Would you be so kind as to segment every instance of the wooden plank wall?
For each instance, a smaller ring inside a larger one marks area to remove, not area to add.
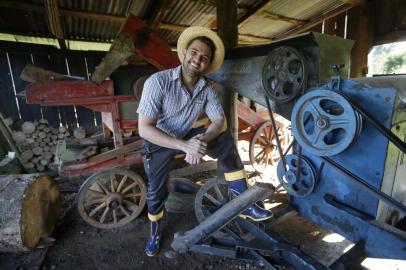
[[[0,112],[6,117],[12,117],[17,120],[28,121],[38,120],[45,117],[53,127],[65,126],[71,130],[77,126],[90,127],[101,124],[101,117],[99,113],[80,106],[68,106],[52,107],[28,104],[21,98],[16,98],[16,95],[25,89],[27,83],[19,78],[21,72],[27,63],[30,63],[40,67],[60,73],[75,76],[79,76],[89,80],[89,74],[91,74],[106,52],[64,52],[53,47],[49,46],[18,43],[0,42]]]

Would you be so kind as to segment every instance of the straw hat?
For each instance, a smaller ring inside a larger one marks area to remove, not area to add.
[[[223,63],[224,57],[224,46],[222,41],[216,33],[209,29],[204,27],[198,26],[192,26],[183,31],[178,40],[177,45],[177,50],[178,56],[181,62],[183,61],[184,57],[184,52],[189,44],[191,40],[192,40],[200,36],[204,36],[212,40],[216,48],[212,63],[207,69],[207,73],[213,72],[219,69]]]

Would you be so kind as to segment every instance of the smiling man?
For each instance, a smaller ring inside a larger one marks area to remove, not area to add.
[[[237,196],[247,188],[245,171],[236,147],[230,133],[225,131],[225,116],[217,95],[210,83],[203,75],[207,73],[216,71],[222,64],[224,57],[224,46],[217,34],[206,28],[194,26],[186,29],[178,39],[177,48],[178,55],[182,65],[178,67],[153,74],[145,83],[138,110],[138,127],[140,136],[144,138],[143,153],[144,167],[148,180],[147,202],[151,231],[146,248],[146,254],[151,257],[158,253],[162,227],[161,220],[164,214],[164,202],[167,196],[166,186],[169,175],[170,164],[176,154],[182,152],[186,154],[185,159],[189,164],[199,164],[203,156],[207,154],[213,158],[217,158],[233,195]],[[255,204],[243,212],[242,216],[258,221],[265,220],[271,217],[273,213]],[[191,127],[202,111],[208,116],[211,122],[207,129]]]

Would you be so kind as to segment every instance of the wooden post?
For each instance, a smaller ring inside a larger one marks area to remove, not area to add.
[[[233,0],[224,0],[222,1],[217,1],[217,23],[218,35],[223,39],[224,45],[226,49],[238,46],[237,12],[237,1]],[[229,91],[227,88],[224,94],[224,105],[228,127],[232,134],[236,142],[238,142],[238,117],[236,105],[237,93]]]
[[[369,10],[368,3],[363,5],[359,6],[352,9],[348,12],[347,33],[347,38],[352,39],[356,41],[353,47],[351,52],[350,71],[350,77],[365,77],[368,72],[368,54],[371,48],[372,40],[371,21],[368,20],[368,16]]]

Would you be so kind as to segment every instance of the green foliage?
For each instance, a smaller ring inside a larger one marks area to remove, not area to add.
[[[384,71],[386,74],[390,74],[395,73],[402,68],[403,65],[406,65],[406,53],[402,53],[404,54],[400,54],[389,56],[384,63]]]

